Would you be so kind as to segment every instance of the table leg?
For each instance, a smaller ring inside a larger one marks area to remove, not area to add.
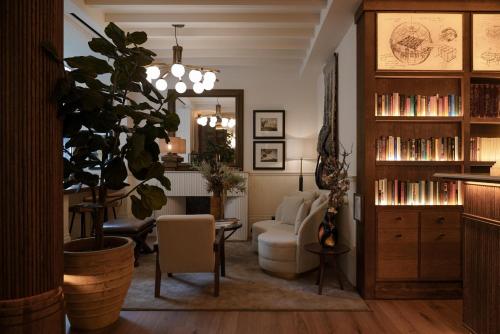
[[[221,238],[220,253],[220,260],[221,272],[221,276],[225,277],[225,239],[223,238]]]
[[[337,260],[337,258],[335,257],[333,262],[335,274],[337,275],[337,277],[341,290],[344,290],[343,283],[342,284],[341,270],[339,270],[339,266]]]
[[[322,254],[320,254],[320,265],[319,274],[318,279],[319,277],[318,294],[321,295],[322,293],[323,284],[325,265],[325,256]]]

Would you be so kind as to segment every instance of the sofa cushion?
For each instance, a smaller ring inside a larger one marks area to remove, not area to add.
[[[280,218],[276,217],[276,219],[281,221],[286,224],[294,225],[298,210],[304,201],[303,197],[295,196],[285,196],[282,202],[280,210]]]
[[[258,236],[263,233],[274,230],[283,231],[287,233],[293,233],[293,226],[287,224],[283,224],[282,222],[274,220],[263,220],[265,221],[260,221],[253,224],[251,229],[252,231],[252,249],[257,252],[258,250]]]
[[[313,200],[305,200],[300,207],[297,213],[297,214],[294,226],[294,233],[297,234],[303,221],[308,215],[310,211]]]
[[[301,197],[305,200],[314,200],[318,197],[318,193],[316,191],[310,190],[312,191],[299,191],[291,194],[288,196],[296,196]]]
[[[296,257],[297,239],[294,233],[287,233],[283,231],[270,231],[260,234],[258,238],[258,249],[259,257],[264,257],[264,258],[276,261],[296,261]]]
[[[328,196],[326,194],[322,194],[315,200],[314,200],[311,206],[310,212],[312,213],[323,204],[323,202],[328,200]]]

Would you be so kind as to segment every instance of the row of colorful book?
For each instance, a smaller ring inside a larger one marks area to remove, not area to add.
[[[412,181],[408,181],[381,179],[375,181],[375,204],[380,205],[462,205],[462,182],[458,181],[432,181],[428,180]]]
[[[491,138],[475,137],[471,137],[470,142],[470,161],[500,161],[500,138]]]
[[[396,92],[391,94],[381,94],[375,93],[375,116],[404,116],[415,117],[436,116],[440,117],[457,116],[462,116],[462,103],[461,96],[451,95],[447,95],[441,96],[438,94],[434,96],[414,95],[404,95]]]
[[[380,161],[457,161],[461,160],[461,148],[459,136],[452,137],[424,138],[410,139],[402,139],[401,137],[387,136],[381,136],[376,143],[376,159]]]
[[[472,117],[495,118],[500,118],[500,84],[486,83],[480,84],[471,84],[471,104],[470,108]]]

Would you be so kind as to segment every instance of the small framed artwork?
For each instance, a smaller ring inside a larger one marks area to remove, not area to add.
[[[254,110],[253,117],[253,121],[254,125],[253,130],[253,139],[285,139],[285,110]]]
[[[500,71],[500,14],[490,14],[472,14],[472,59],[473,71]]]
[[[459,13],[426,13],[394,12],[392,13],[377,13],[377,70],[430,71],[463,71],[463,15]]]
[[[285,170],[285,141],[260,141],[253,143],[253,170]]]

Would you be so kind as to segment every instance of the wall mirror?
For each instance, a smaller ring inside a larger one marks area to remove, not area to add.
[[[198,95],[191,90],[179,95],[174,89],[168,92],[177,98],[171,100],[168,110],[174,110],[179,116],[181,121],[178,130],[175,135],[186,140],[186,152],[183,159],[195,164],[215,150],[213,146],[224,147],[224,153],[229,165],[243,169],[243,99],[244,95],[243,90],[219,90],[215,89]]]

